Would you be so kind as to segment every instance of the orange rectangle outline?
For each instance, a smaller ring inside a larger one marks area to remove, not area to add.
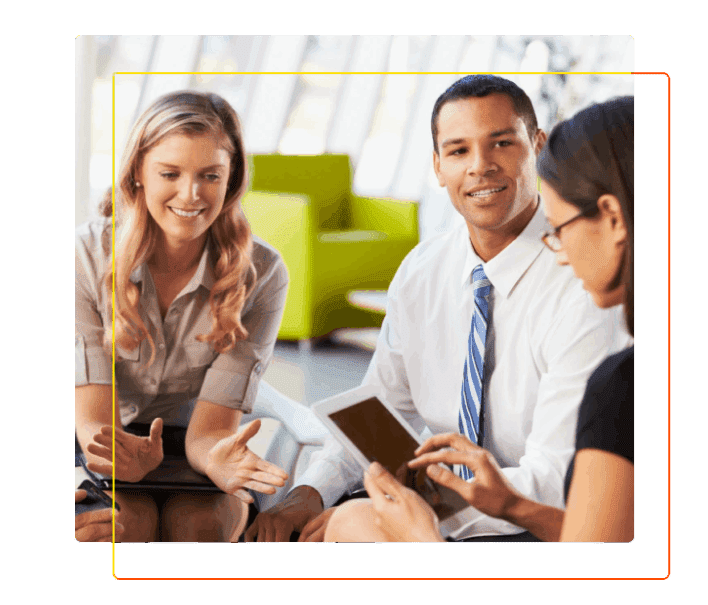
[[[670,75],[665,72],[636,72],[631,72],[114,72],[112,78],[112,152],[112,200],[113,204],[112,221],[112,262],[113,274],[112,297],[112,393],[113,417],[113,462],[114,472],[112,484],[113,497],[112,575],[117,580],[667,580],[671,572],[671,521],[670,517],[671,495],[670,491],[671,481],[671,444],[670,421],[671,377],[670,373],[671,357],[671,321],[670,316],[671,294],[671,222],[670,207],[671,185],[671,118]],[[667,222],[668,244],[668,401],[667,422],[668,444],[668,541],[668,567],[666,576],[654,578],[561,578],[555,577],[533,578],[510,578],[506,577],[486,578],[463,577],[459,578],[430,578],[410,577],[386,578],[343,577],[339,578],[303,577],[288,577],[206,578],[202,577],[192,578],[173,577],[169,578],[119,578],[115,573],[115,413],[116,399],[115,376],[115,75],[196,75],[198,74],[225,75],[301,75],[305,74],[372,75],[467,75],[475,74],[520,75],[665,75],[668,81],[668,201]]]

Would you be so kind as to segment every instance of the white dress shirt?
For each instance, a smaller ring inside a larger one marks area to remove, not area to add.
[[[403,261],[389,289],[386,316],[364,384],[379,386],[381,396],[401,412],[424,438],[431,433],[458,432],[463,370],[474,305],[472,270],[481,263],[493,287],[490,295],[491,328],[487,335],[483,388],[483,446],[493,454],[511,483],[524,495],[545,504],[564,508],[563,481],[573,450],[578,410],[588,377],[607,355],[626,347],[630,339],[622,324],[621,310],[600,311],[568,266],[562,268],[539,238],[548,227],[540,208],[521,234],[498,255],[485,264],[473,250],[466,225],[420,243]],[[361,469],[332,438],[314,457],[298,483],[313,486],[322,496],[326,507],[332,505],[341,495],[361,485]],[[471,507],[466,514],[467,523],[452,537],[519,533],[523,529],[501,520],[491,518]]]

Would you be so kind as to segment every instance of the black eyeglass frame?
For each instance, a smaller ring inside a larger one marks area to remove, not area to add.
[[[560,240],[559,234],[562,229],[571,223],[582,217],[587,217],[595,214],[598,210],[597,206],[590,206],[559,226],[550,231],[544,233],[541,238],[544,244],[554,253],[559,252],[562,248],[562,244]],[[557,241],[557,247],[551,244],[554,240]]]

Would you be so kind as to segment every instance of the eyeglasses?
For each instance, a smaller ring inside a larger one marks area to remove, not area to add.
[[[594,213],[597,211],[597,207],[591,206],[557,227],[551,231],[547,232],[542,235],[542,241],[552,252],[559,252],[562,248],[562,244],[559,236],[561,229],[580,218],[585,217]]]

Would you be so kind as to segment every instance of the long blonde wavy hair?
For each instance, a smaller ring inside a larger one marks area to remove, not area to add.
[[[249,225],[241,209],[240,200],[247,186],[247,166],[239,118],[227,101],[215,94],[190,91],[180,91],[161,96],[138,119],[131,132],[122,159],[116,189],[116,222],[119,226],[120,238],[116,243],[115,276],[116,305],[115,340],[117,345],[126,350],[132,350],[146,338],[150,344],[151,354],[147,366],[154,362],[155,352],[154,342],[140,313],[139,289],[129,278],[134,269],[151,258],[161,229],[150,214],[146,205],[144,188],[135,186],[145,154],[169,135],[179,134],[190,136],[213,134],[221,137],[225,148],[231,155],[229,180],[222,210],[209,230],[216,249],[214,269],[215,279],[209,298],[213,327],[209,334],[197,336],[200,341],[210,343],[219,354],[231,350],[239,340],[247,338],[248,334],[241,321],[241,312],[246,298],[255,284],[256,271],[252,261],[252,237]],[[111,268],[103,280],[108,293],[107,300],[110,307],[113,272]],[[109,195],[100,208],[104,216],[112,216],[112,202]],[[111,345],[111,327],[105,333],[105,345]]]

